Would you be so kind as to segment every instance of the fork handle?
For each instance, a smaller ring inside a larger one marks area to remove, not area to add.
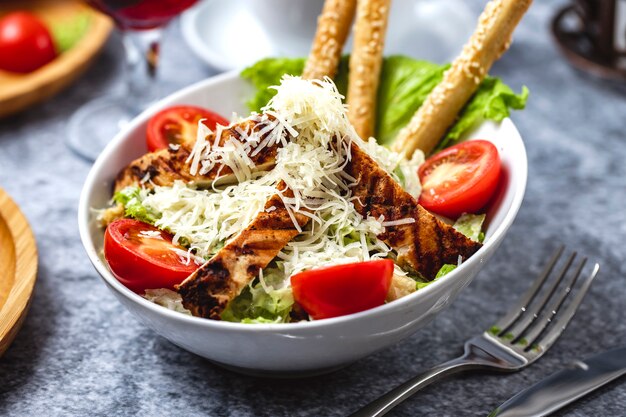
[[[457,358],[436,366],[409,380],[378,398],[351,415],[350,417],[377,417],[383,415],[424,387],[455,373],[482,367],[482,363],[471,359],[466,355]]]

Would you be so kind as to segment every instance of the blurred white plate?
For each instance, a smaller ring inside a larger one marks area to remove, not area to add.
[[[295,57],[308,55],[315,29],[315,22],[324,1],[318,0],[301,0],[307,7],[288,7],[297,0],[231,0],[227,2],[216,0],[205,0],[182,15],[182,30],[185,40],[196,55],[210,66],[221,71],[243,68],[265,57],[290,56]],[[462,0],[394,0],[392,4],[384,54],[402,54],[439,63],[449,62],[457,55],[473,31],[477,17]],[[292,28],[287,37],[282,29],[286,26]],[[351,39],[347,43],[346,51],[350,50]],[[265,10],[260,9],[260,5],[265,5]]]

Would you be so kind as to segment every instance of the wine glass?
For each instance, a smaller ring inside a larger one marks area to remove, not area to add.
[[[88,4],[113,18],[117,27],[122,33],[126,65],[126,90],[123,94],[103,97],[92,101],[79,108],[69,120],[68,127],[67,145],[75,152],[86,159],[93,161],[110,140],[119,131],[121,127],[158,98],[157,76],[161,38],[165,27],[174,17],[197,2],[197,0],[87,0]]]

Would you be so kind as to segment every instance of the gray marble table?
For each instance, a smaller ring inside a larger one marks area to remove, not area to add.
[[[135,321],[107,290],[91,266],[79,242],[76,217],[79,192],[90,165],[72,154],[63,144],[67,117],[82,103],[120,86],[120,39],[113,37],[96,63],[73,87],[44,104],[0,123],[0,184],[20,205],[30,221],[38,242],[40,266],[32,307],[21,332],[0,362],[0,415],[17,416],[117,415],[166,416],[344,415],[425,368],[459,354],[463,340],[488,326],[527,285],[549,251],[562,241],[601,262],[602,270],[580,311],[557,345],[537,364],[520,373],[505,375],[488,374],[459,376],[425,390],[395,410],[394,415],[483,416],[509,396],[565,365],[570,360],[626,343],[626,213],[626,94],[617,88],[576,73],[563,61],[550,38],[548,27],[551,16],[562,2],[536,2],[518,30],[511,50],[492,70],[517,89],[526,84],[532,93],[527,109],[512,116],[525,140],[529,158],[529,179],[525,200],[513,227],[493,259],[451,307],[437,317],[429,326],[404,341],[332,374],[303,380],[266,380],[234,374],[176,347]],[[214,74],[193,57],[174,25],[164,46],[166,93]],[[587,416],[626,416],[626,380],[620,380],[565,409],[560,415]],[[470,2],[476,12],[483,1]]]

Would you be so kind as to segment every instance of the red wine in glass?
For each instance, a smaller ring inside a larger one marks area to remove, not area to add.
[[[82,106],[69,120],[66,141],[67,145],[80,156],[93,161],[104,147],[117,133],[119,129],[150,104],[160,97],[157,73],[160,51],[159,47],[163,28],[176,16],[196,3],[198,0],[87,0],[88,4],[113,18],[122,35],[126,59],[126,89],[125,93],[101,97]]]
[[[197,0],[86,0],[89,4],[113,18],[120,29],[127,30],[135,30],[150,29],[162,26],[166,24],[174,17],[197,2]]]

